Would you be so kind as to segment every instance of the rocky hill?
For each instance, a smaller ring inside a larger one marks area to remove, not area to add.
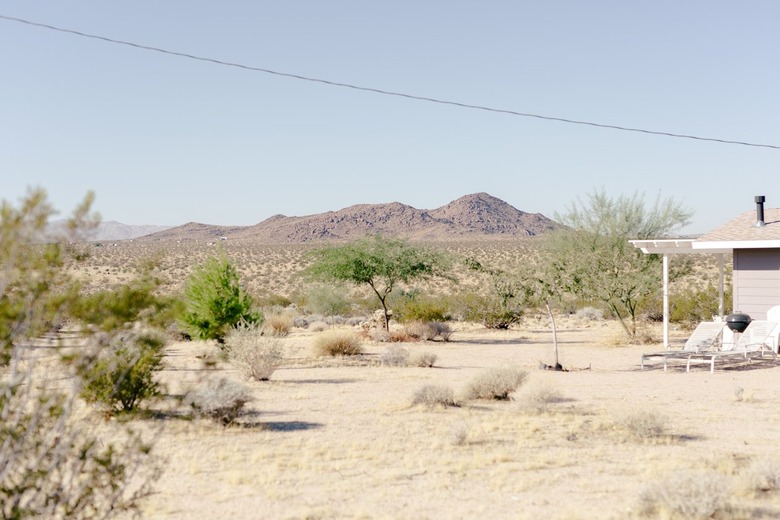
[[[324,213],[299,217],[275,215],[253,226],[229,227],[190,223],[145,237],[144,240],[202,240],[233,239],[250,240],[273,244],[298,243],[333,240],[353,240],[371,234],[380,234],[404,237],[412,240],[441,241],[446,240],[527,237],[543,233],[556,228],[556,223],[543,215],[523,212],[503,201],[486,193],[478,193],[462,197],[442,207],[432,210],[421,210],[397,202],[382,204],[362,204]]]

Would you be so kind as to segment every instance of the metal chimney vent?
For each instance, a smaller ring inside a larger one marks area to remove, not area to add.
[[[764,219],[764,208],[765,196],[755,196],[756,210],[756,220],[755,227],[762,227],[766,225]]]

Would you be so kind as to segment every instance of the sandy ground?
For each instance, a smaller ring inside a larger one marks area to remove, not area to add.
[[[780,518],[780,492],[752,494],[745,488],[756,461],[780,461],[780,367],[767,362],[718,367],[713,375],[702,365],[687,374],[680,364],[665,372],[657,366],[639,371],[640,353],[661,349],[660,345],[614,346],[615,323],[563,321],[559,337],[561,362],[570,372],[540,371],[539,362],[552,363],[552,340],[546,322],[532,320],[512,331],[489,331],[476,326],[458,326],[450,341],[403,344],[409,351],[431,351],[439,357],[434,368],[380,366],[377,361],[387,344],[367,343],[365,357],[345,362],[310,358],[309,349],[314,333],[297,329],[285,340],[289,357],[268,382],[246,382],[254,397],[239,426],[223,427],[204,419],[167,418],[155,451],[165,459],[165,471],[141,507],[144,518],[182,519],[201,518],[628,518],[637,516],[640,493],[649,486],[683,473],[696,480],[712,475],[724,476],[724,482],[706,492],[729,503],[732,511],[723,517]],[[464,401],[460,407],[432,408],[410,405],[414,392],[426,383],[449,385],[458,396],[472,377],[492,367],[521,366],[530,375],[510,401]],[[169,347],[162,378],[171,394],[182,394],[212,377],[242,378],[239,373],[225,361],[210,369],[196,356],[213,347],[200,343],[178,343]],[[635,436],[623,423],[641,410],[650,412],[667,428],[661,436]],[[555,391],[559,398],[540,410],[538,394]],[[692,500],[704,500],[699,491]]]

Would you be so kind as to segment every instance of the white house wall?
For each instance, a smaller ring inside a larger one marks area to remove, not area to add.
[[[733,308],[735,312],[741,312],[750,315],[752,319],[766,319],[766,313],[769,308],[776,305],[780,305],[780,250],[774,249],[735,249],[733,260]]]

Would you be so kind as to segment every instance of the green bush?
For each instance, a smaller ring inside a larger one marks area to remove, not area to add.
[[[345,286],[335,285],[312,284],[307,287],[302,296],[306,310],[310,313],[328,316],[342,316],[351,314],[353,305],[348,289]]]
[[[489,295],[483,295],[475,293],[468,293],[460,295],[458,299],[464,319],[469,322],[482,323],[486,328],[504,330],[508,329],[514,324],[520,321],[524,313],[524,308],[515,301],[511,299],[507,300]]]
[[[710,285],[702,289],[682,292],[670,296],[669,305],[670,321],[675,322],[694,324],[704,321],[711,321],[712,317],[718,315],[719,305],[719,291],[715,286]],[[730,287],[724,291],[724,304],[727,305],[732,301],[732,291]]]
[[[84,387],[81,394],[87,402],[104,404],[110,412],[131,412],[144,400],[159,395],[159,387],[154,378],[155,372],[159,370],[162,362],[162,351],[163,341],[154,335],[128,331],[109,338],[107,345],[103,346],[94,359],[89,359],[83,369]]]
[[[418,321],[423,322],[441,322],[451,319],[451,315],[448,302],[444,298],[423,294],[420,290],[414,289],[409,291],[403,291],[399,293],[398,297],[392,299],[389,304],[393,311],[394,317],[400,322],[405,323]]]
[[[181,319],[183,326],[194,337],[201,339],[215,339],[221,343],[229,330],[240,322],[257,323],[262,321],[262,314],[253,308],[253,300],[240,285],[237,271],[224,254],[219,257],[211,257],[188,277],[185,289],[185,310]]]

